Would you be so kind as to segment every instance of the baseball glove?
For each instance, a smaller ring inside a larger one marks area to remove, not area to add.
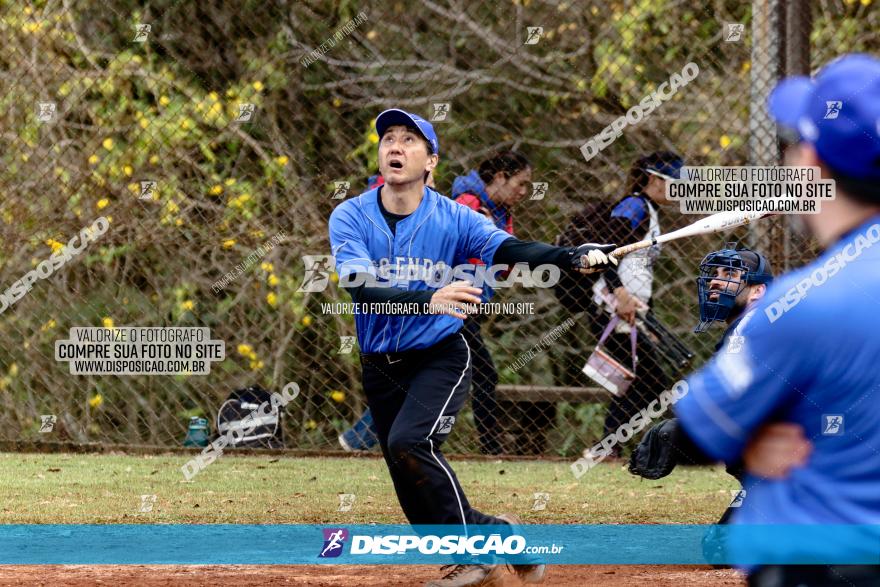
[[[677,464],[696,465],[713,463],[712,459],[703,453],[681,429],[676,418],[662,421],[654,426],[647,432],[631,455],[629,466],[629,471],[633,474],[649,479],[659,479],[670,474]]]

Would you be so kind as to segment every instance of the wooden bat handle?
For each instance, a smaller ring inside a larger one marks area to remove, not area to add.
[[[628,254],[636,250],[650,247],[654,243],[650,240],[644,240],[638,242],[623,246],[617,248],[610,253],[610,255],[615,257],[619,259],[619,258]]]

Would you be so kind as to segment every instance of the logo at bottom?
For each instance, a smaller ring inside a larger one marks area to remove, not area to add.
[[[344,544],[349,536],[348,530],[340,528],[327,528],[322,530],[324,538],[323,546],[318,558],[334,558],[342,555]]]

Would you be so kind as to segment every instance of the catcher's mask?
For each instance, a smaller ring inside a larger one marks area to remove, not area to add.
[[[773,278],[769,262],[763,255],[744,247],[739,247],[734,243],[728,243],[727,248],[710,253],[701,261],[699,277],[697,279],[700,321],[694,331],[698,333],[706,330],[712,321],[726,321],[735,305],[736,298],[748,285],[769,284]],[[710,289],[712,281],[723,284],[723,289]],[[719,294],[714,301],[709,297],[714,293]],[[740,272],[737,276],[734,271]]]

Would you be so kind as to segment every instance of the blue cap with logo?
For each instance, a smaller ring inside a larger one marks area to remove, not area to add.
[[[854,179],[880,179],[880,59],[866,54],[847,54],[827,64],[813,79],[803,76],[786,78],[779,83],[769,97],[768,105],[771,116],[783,127],[796,131],[800,139],[814,146],[820,158],[836,172]]]
[[[433,154],[439,154],[439,142],[433,127],[430,122],[417,115],[406,112],[400,109],[388,109],[379,114],[376,120],[376,129],[380,139],[390,126],[401,125],[415,128],[428,142],[431,146]]]

